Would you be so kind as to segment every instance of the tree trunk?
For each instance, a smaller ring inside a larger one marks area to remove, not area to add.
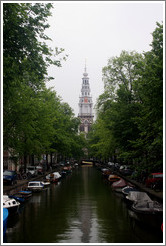
[[[26,172],[27,164],[27,154],[25,152],[24,157],[24,172]]]

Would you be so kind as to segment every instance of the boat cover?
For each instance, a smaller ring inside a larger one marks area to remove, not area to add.
[[[148,202],[152,201],[150,197],[148,196],[146,192],[134,191],[130,191],[127,197],[125,198],[129,199],[129,200],[134,202],[135,201],[141,201],[139,200],[146,201],[150,201]]]
[[[121,178],[120,180],[115,182],[112,184],[112,188],[116,188],[114,189],[118,188],[121,188],[127,186],[127,182],[123,179]]]
[[[162,204],[161,204],[156,201],[138,201],[138,202],[133,204],[132,209],[134,209],[134,211],[142,212],[146,212],[150,213],[155,212],[161,212],[163,211],[163,207]]]
[[[131,186],[127,186],[122,189],[122,193],[127,194],[129,194],[130,191],[137,191],[139,190],[135,187]]]
[[[53,173],[54,177],[54,178],[58,179],[62,176],[58,173],[60,172],[55,172]]]
[[[108,178],[109,181],[115,180],[119,181],[120,177],[116,175],[112,174],[110,174]]]

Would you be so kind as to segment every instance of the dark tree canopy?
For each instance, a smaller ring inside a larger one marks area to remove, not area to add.
[[[103,79],[105,87],[104,93],[98,98],[97,106],[98,112],[97,120],[93,127],[93,131],[90,135],[90,144],[93,155],[105,159],[111,158],[113,160],[140,166],[145,166],[150,170],[162,170],[163,162],[163,152],[162,148],[163,138],[163,62],[163,25],[158,23],[157,26],[152,35],[153,39],[150,51],[139,54],[135,52],[130,52],[122,51],[119,57],[113,57],[108,61],[108,65],[103,68]]]
[[[60,60],[58,56],[63,50],[56,47],[54,50],[47,45],[46,41],[51,39],[43,33],[49,26],[47,19],[51,15],[52,3],[3,3],[3,92],[3,117],[4,133],[4,150],[10,151],[12,155],[18,158],[29,155],[35,155],[39,156],[43,153],[48,153],[55,152],[71,156],[76,153],[76,148],[80,156],[83,142],[78,135],[77,132],[79,122],[74,116],[72,110],[68,104],[61,102],[61,98],[57,96],[56,92],[46,88],[45,81],[51,79],[47,73],[47,69],[49,65],[61,66]]]

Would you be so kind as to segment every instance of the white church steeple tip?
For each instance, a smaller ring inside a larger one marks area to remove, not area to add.
[[[86,77],[88,76],[86,64],[86,58],[85,61],[85,66],[83,76]]]

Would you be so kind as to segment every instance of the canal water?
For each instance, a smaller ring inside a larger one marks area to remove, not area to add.
[[[6,236],[6,242],[9,243],[65,243],[121,243],[162,243],[163,239],[163,236],[161,231],[152,230],[151,228],[138,223],[132,216],[121,196],[118,195],[112,191],[110,185],[103,180],[100,171],[93,167],[79,167],[66,177],[58,184],[52,184],[51,186],[40,193],[34,194],[26,204],[20,209],[19,214],[15,216],[9,221]]]

